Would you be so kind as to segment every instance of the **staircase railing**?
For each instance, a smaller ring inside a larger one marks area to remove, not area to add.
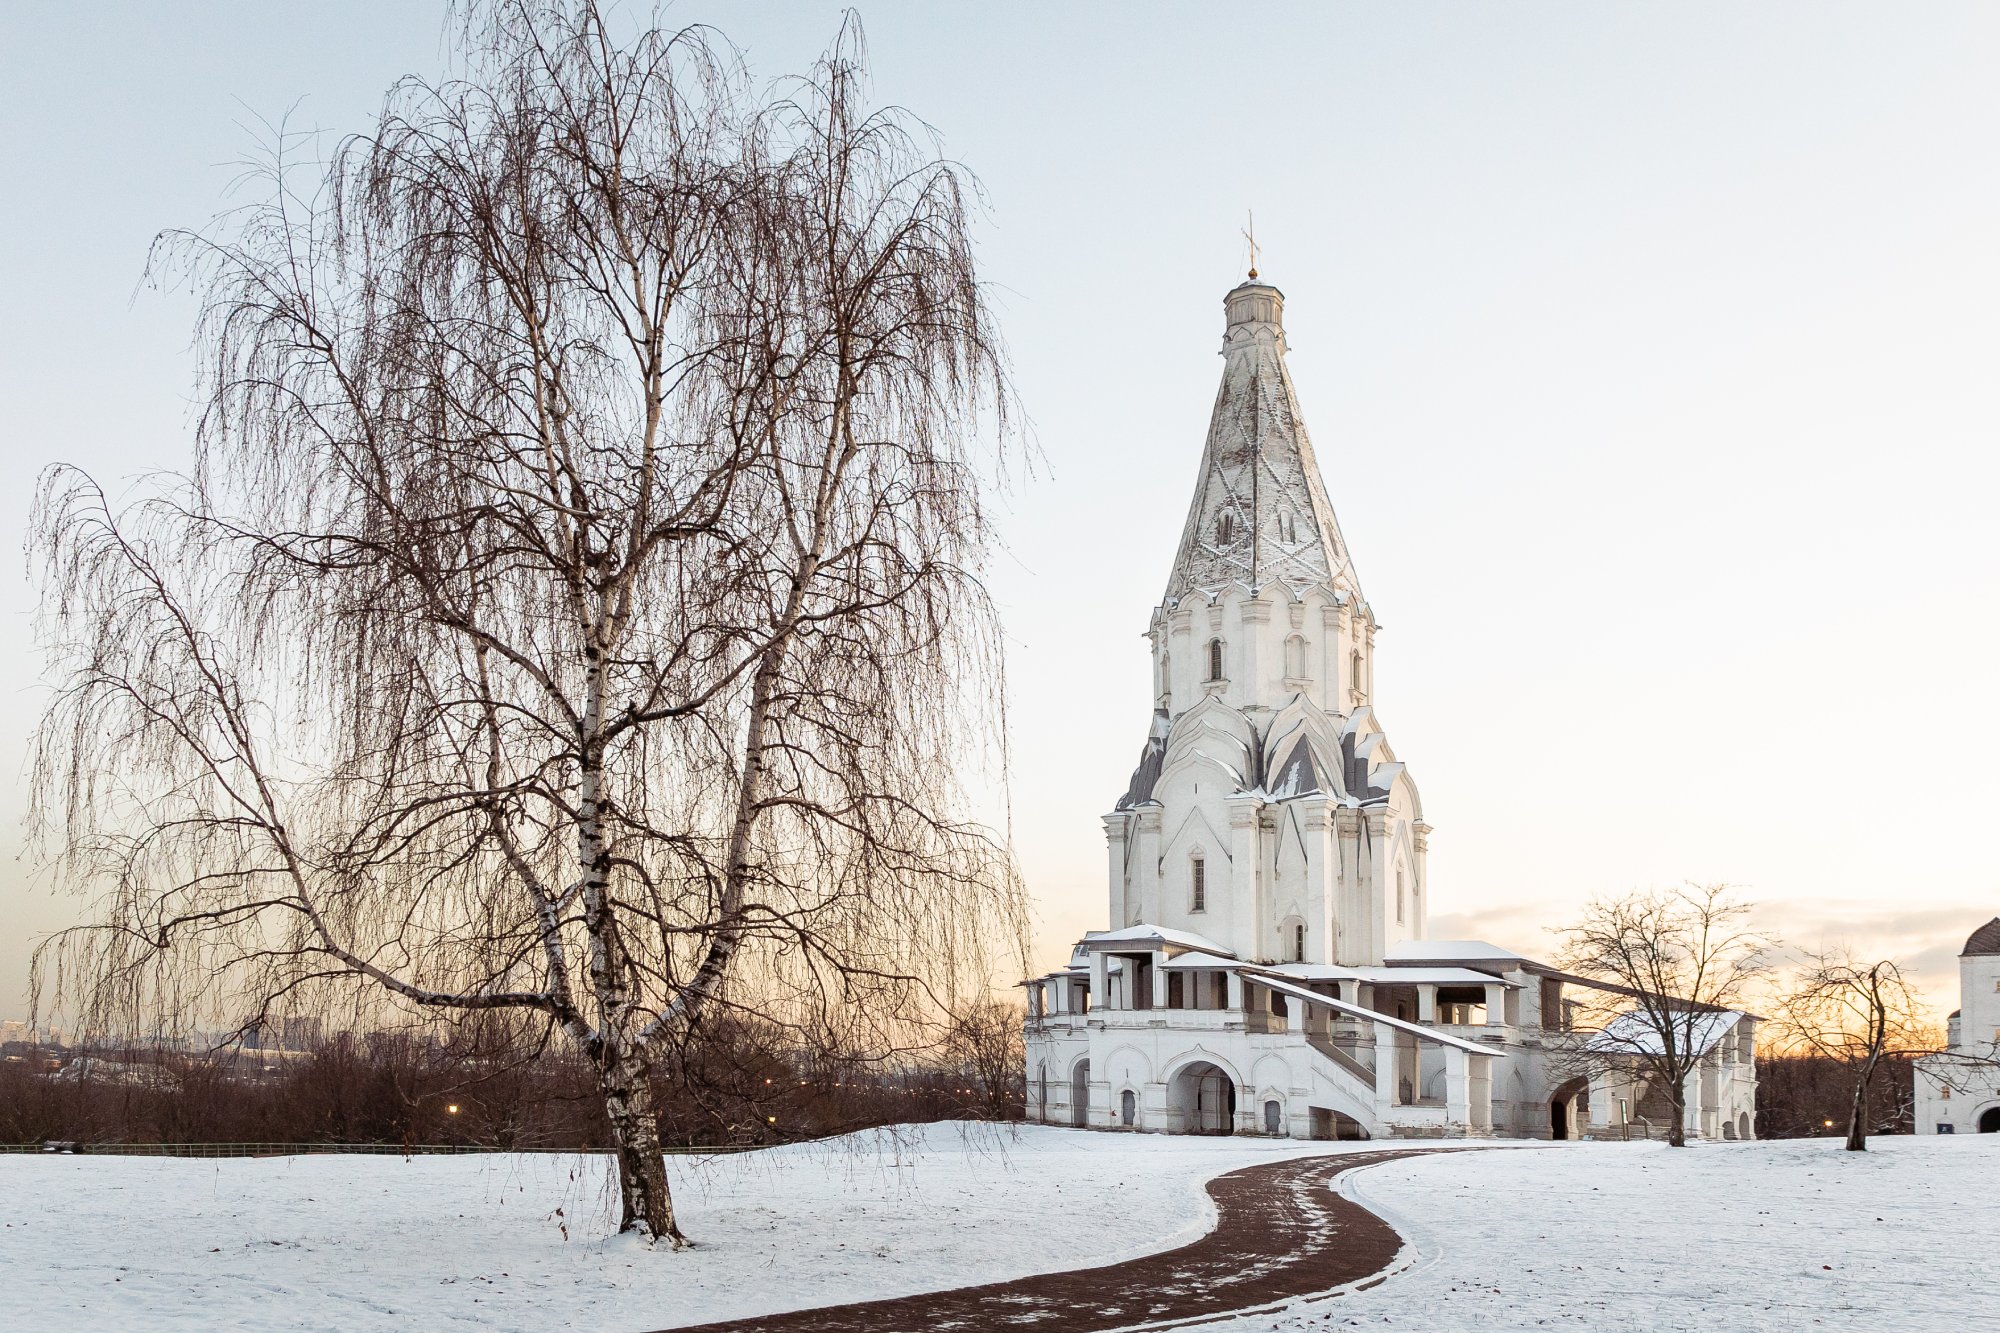
[[[1327,1037],[1309,1032],[1306,1036],[1306,1043],[1313,1049],[1326,1057],[1372,1091],[1375,1084],[1375,1071]]]

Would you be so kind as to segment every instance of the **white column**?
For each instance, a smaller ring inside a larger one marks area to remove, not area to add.
[[[1230,820],[1231,872],[1224,941],[1241,959],[1256,959],[1264,952],[1258,947],[1263,923],[1258,920],[1261,874],[1259,814],[1263,801],[1247,794],[1227,798]],[[1217,905],[1212,903],[1209,910],[1214,911]]]
[[[1384,1114],[1396,1104],[1397,1078],[1397,1031],[1386,1024],[1378,1022],[1373,1024],[1375,1044],[1375,1095],[1378,1114]]]
[[[1198,640],[1193,630],[1193,606],[1184,602],[1169,618],[1167,641],[1172,675],[1169,684],[1172,695],[1172,712],[1184,711],[1202,697],[1199,682],[1206,677],[1205,639]]]
[[[1493,1127],[1492,1082],[1497,1060],[1468,1055],[1468,1079],[1470,1122],[1475,1132],[1491,1134]]]
[[[1107,846],[1110,929],[1120,929],[1131,923],[1131,909],[1133,905],[1129,900],[1129,872],[1127,863],[1129,815],[1122,813],[1104,816],[1103,821]]]
[[[1407,937],[1411,934],[1406,923],[1400,926],[1395,919],[1393,872],[1389,858],[1391,840],[1390,813],[1386,807],[1379,806],[1363,811],[1367,824],[1368,871],[1365,881],[1376,924],[1371,943],[1370,965],[1381,965],[1389,938],[1400,931]]]
[[[1486,1026],[1502,1026],[1506,1018],[1506,1001],[1507,987],[1497,983],[1489,983],[1484,986],[1486,1013]]]
[[[1263,642],[1271,616],[1272,603],[1266,595],[1246,598],[1240,605],[1235,668],[1240,674],[1235,677],[1232,693],[1238,706],[1262,704],[1273,695],[1266,682],[1268,657]]]
[[[1162,951],[1153,953],[1151,975],[1153,1008],[1164,1009],[1168,1007],[1168,974],[1163,965],[1167,960],[1166,954]]]
[[[1133,858],[1132,871],[1131,905],[1137,909],[1143,919],[1157,923],[1162,921],[1164,913],[1161,896],[1159,867],[1162,811],[1158,806],[1146,806],[1136,812],[1136,839],[1128,835],[1127,855]]]
[[[1329,964],[1335,963],[1334,938],[1338,916],[1335,891],[1338,873],[1337,844],[1332,840],[1330,807],[1324,799],[1309,799],[1298,803],[1305,854],[1305,885],[1303,909],[1307,926],[1305,961]],[[1280,958],[1291,959],[1290,940],[1280,940]]]
[[[1338,954],[1329,960],[1344,965],[1376,965],[1381,961],[1373,956],[1372,919],[1361,872],[1360,833],[1363,821],[1358,811],[1343,807],[1335,812],[1339,874],[1335,914],[1343,930],[1343,941]]]
[[[1426,1025],[1435,1024],[1437,1016],[1436,1011],[1436,985],[1428,983],[1421,983],[1416,986],[1418,1002],[1418,1020]]]
[[[1449,1126],[1471,1126],[1473,1122],[1471,1113],[1468,1062],[1471,1058],[1467,1052],[1452,1044],[1444,1048],[1446,1072],[1446,1119]]]
[[[1341,689],[1342,652],[1341,639],[1341,610],[1336,603],[1320,607],[1320,631],[1316,637],[1315,646],[1320,654],[1311,696],[1326,711],[1344,715],[1348,710],[1346,699]]]

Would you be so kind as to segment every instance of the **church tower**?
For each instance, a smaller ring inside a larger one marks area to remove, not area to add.
[[[1224,366],[1190,507],[1165,593],[1149,624],[1155,698],[1151,732],[1128,790],[1106,820],[1112,929],[1144,922],[1200,935],[1247,960],[1378,966],[1390,944],[1425,937],[1425,826],[1415,785],[1391,749],[1372,707],[1375,622],[1338,524],[1286,368],[1282,292],[1253,277],[1225,296]]]

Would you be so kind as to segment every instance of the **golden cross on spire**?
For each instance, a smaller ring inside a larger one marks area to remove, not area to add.
[[[1245,237],[1249,247],[1249,267],[1248,276],[1253,280],[1258,277],[1257,262],[1258,247],[1254,234],[1254,211],[1247,211],[1247,218],[1248,224],[1241,234]]]

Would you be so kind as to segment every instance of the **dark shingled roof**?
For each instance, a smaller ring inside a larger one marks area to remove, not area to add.
[[[1162,771],[1170,725],[1166,709],[1155,710],[1151,728],[1139,764],[1132,775],[1127,791],[1115,804],[1114,811],[1123,811],[1151,801],[1153,790]]]
[[[1960,956],[1987,956],[2000,955],[2000,917],[1997,917],[1971,934]]]

